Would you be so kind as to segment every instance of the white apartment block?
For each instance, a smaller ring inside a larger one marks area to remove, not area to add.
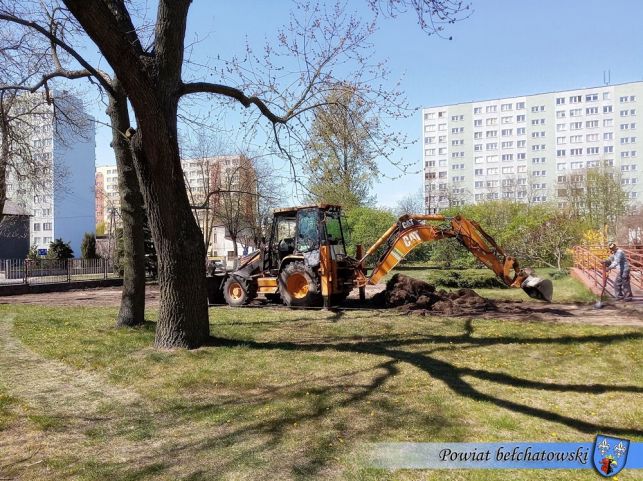
[[[631,200],[638,203],[643,202],[643,81],[623,84],[448,105],[423,109],[422,116],[425,209],[427,213],[434,213],[450,206],[496,199],[510,199],[532,203],[555,202],[564,205],[558,197],[559,188],[572,177],[592,168],[605,167],[616,173]]]
[[[59,121],[54,113],[54,105],[43,102],[41,94],[25,94],[23,109],[34,112],[32,117],[22,117],[29,130],[30,153],[42,171],[29,174],[39,177],[37,183],[22,177],[11,169],[7,177],[8,198],[31,212],[30,229],[30,244],[44,253],[54,239],[60,238],[70,243],[76,257],[81,255],[80,246],[85,232],[94,232],[95,201],[94,186],[95,143],[95,125],[92,117],[87,114],[78,100],[65,97],[64,101],[56,103],[58,118],[74,119],[74,126],[65,121]]]

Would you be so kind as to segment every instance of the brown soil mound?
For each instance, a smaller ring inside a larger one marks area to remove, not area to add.
[[[423,281],[401,274],[395,274],[386,285],[386,289],[373,297],[373,304],[385,307],[395,307],[408,312],[412,311],[418,314],[436,313],[448,315],[470,314],[498,309],[494,302],[480,296],[471,289],[461,289],[450,292],[443,290],[436,291],[435,286]]]

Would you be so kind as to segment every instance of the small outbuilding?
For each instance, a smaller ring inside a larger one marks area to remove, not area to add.
[[[29,242],[30,215],[28,211],[23,207],[7,199],[4,205],[2,220],[0,223],[0,259],[26,259],[30,247]]]

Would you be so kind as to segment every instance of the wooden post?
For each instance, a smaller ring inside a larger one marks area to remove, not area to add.
[[[359,260],[363,258],[363,245],[361,244],[357,244],[356,247],[356,258]],[[365,302],[365,286],[358,287],[359,291],[359,298],[361,302]],[[364,262],[360,262],[358,266],[358,269],[362,272],[364,272],[363,263]]]

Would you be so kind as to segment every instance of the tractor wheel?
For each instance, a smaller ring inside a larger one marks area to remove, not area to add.
[[[310,268],[306,266],[301,262],[292,262],[285,267],[280,274],[279,279],[279,293],[284,303],[288,306],[297,306],[308,307],[321,305],[322,297],[320,291],[319,280],[316,273]]]
[[[235,276],[230,276],[224,284],[223,289],[224,298],[229,306],[235,307],[247,304],[256,297],[256,286],[253,282],[243,278]]]

